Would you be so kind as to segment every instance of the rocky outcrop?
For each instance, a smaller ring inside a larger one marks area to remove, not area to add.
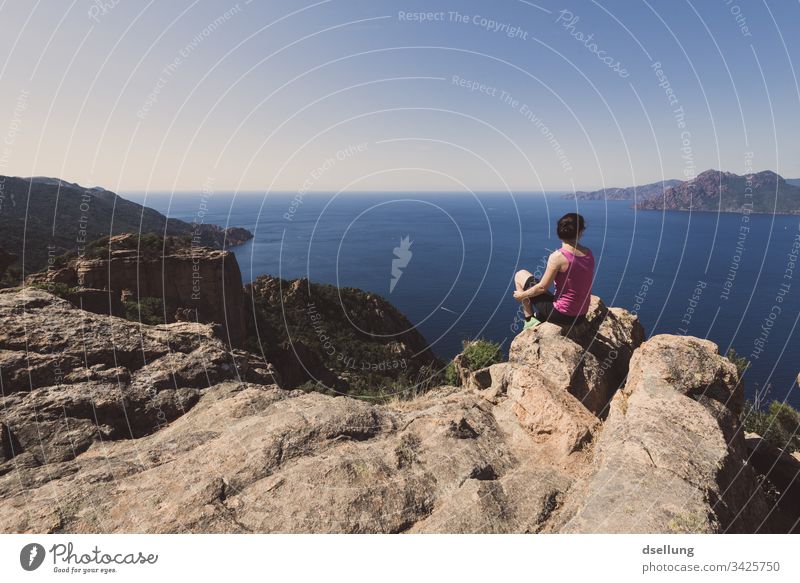
[[[441,366],[417,328],[384,298],[362,290],[263,276],[243,288],[237,258],[230,252],[196,246],[180,238],[123,234],[93,242],[81,256],[62,256],[44,271],[27,276],[26,284],[58,295],[85,310],[151,324],[184,321],[214,324],[215,333],[235,347],[243,347],[262,355],[278,369],[287,386],[296,387],[308,384],[350,394],[372,394],[396,392],[399,385],[422,393],[433,385]]]
[[[718,355],[717,346],[708,341],[687,337],[660,335],[643,344],[632,357],[627,384],[612,400],[610,413],[596,442],[593,463],[588,475],[573,489],[562,513],[561,532],[707,532],[756,532],[764,529],[769,510],[751,468],[747,465],[743,437],[738,423],[743,397],[735,365]]]
[[[248,348],[255,352],[263,353],[295,387],[308,383],[354,394],[376,394],[382,387],[388,392],[396,391],[398,384],[425,389],[441,366],[425,339],[411,322],[391,304],[379,295],[352,288],[342,288],[309,282],[305,279],[285,280],[264,274],[245,287]]]
[[[27,283],[48,289],[55,284],[70,287],[62,296],[78,306],[93,312],[120,316],[123,312],[123,300],[139,302],[144,298],[155,299],[159,304],[158,315],[166,323],[182,320],[218,324],[220,335],[237,348],[243,344],[245,335],[244,312],[244,294],[238,262],[231,252],[202,247],[178,244],[172,239],[161,240],[163,246],[147,251],[140,249],[138,236],[126,234],[116,236],[97,244],[92,257],[79,257],[72,259],[63,267],[50,269],[28,277]]]
[[[588,409],[599,416],[603,416],[609,400],[624,381],[631,355],[644,339],[644,331],[637,318],[626,311],[618,308],[608,309],[598,297],[593,295],[585,323],[567,329],[554,324],[544,323],[519,333],[510,346],[509,362],[534,368],[554,383],[556,387],[572,394]]]
[[[380,406],[348,398],[280,389],[268,366],[249,355],[230,355],[206,326],[185,323],[150,327],[88,313],[39,290],[0,292],[0,365],[6,387],[2,407],[3,462],[0,466],[0,531],[117,532],[325,532],[534,531],[539,530],[573,479],[550,465],[507,408],[497,410],[476,392],[444,387],[411,402]]]
[[[2,383],[2,446],[4,463],[0,464],[0,474],[26,469],[30,474],[15,476],[25,484],[45,483],[57,465],[74,459],[96,442],[138,438],[164,427],[171,421],[183,415],[195,405],[206,388],[227,380],[251,381],[272,385],[280,381],[271,366],[255,356],[236,351],[230,353],[208,325],[181,323],[159,326],[143,326],[118,318],[98,315],[78,309],[68,302],[40,290],[0,290],[0,379]]]
[[[283,389],[269,365],[249,353],[227,352],[208,326],[184,323],[150,327],[80,311],[67,302],[40,291],[0,290],[0,374],[5,387],[0,408],[0,532],[686,532],[763,531],[769,528],[761,492],[747,465],[737,415],[741,402],[736,369],[709,342],[688,338],[658,336],[641,345],[641,328],[633,315],[593,302],[592,318],[578,331],[543,325],[518,335],[511,349],[515,359],[470,374],[465,387],[438,387],[412,399],[373,403],[342,396]],[[605,422],[603,400],[612,395],[616,380],[628,378],[613,397]]]

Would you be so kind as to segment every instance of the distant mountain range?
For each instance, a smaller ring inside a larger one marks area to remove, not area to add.
[[[110,191],[97,187],[89,188],[55,178],[41,177],[25,178],[0,176],[0,248],[17,256],[17,261],[24,266],[26,274],[45,268],[49,258],[68,252],[79,252],[88,243],[99,238],[122,233],[157,233],[162,235],[191,236],[195,235],[195,226],[187,222],[167,217],[155,210],[127,200]],[[248,230],[236,227],[224,229],[216,225],[200,224],[196,233],[199,244],[218,248],[239,245],[254,237]]]
[[[679,185],[682,181],[674,179],[669,179],[639,186],[623,187],[614,187],[592,191],[580,191],[564,194],[562,198],[567,199],[588,200],[638,200],[662,194],[666,188]]]
[[[744,176],[716,170],[707,170],[692,180],[683,182],[665,190],[662,196],[653,196],[637,202],[636,208],[646,210],[666,210],[730,212],[741,212],[748,209],[755,213],[800,214],[800,180],[788,181],[772,171],[764,171]]]

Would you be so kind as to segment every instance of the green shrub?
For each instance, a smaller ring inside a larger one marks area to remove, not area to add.
[[[144,324],[155,325],[164,324],[164,309],[163,302],[160,298],[148,297],[142,297],[138,302],[134,300],[130,300],[123,302],[124,315],[125,319]]]
[[[463,345],[463,353],[466,358],[467,365],[472,372],[503,361],[503,357],[500,345],[496,343],[482,339],[465,341]]]
[[[766,442],[780,449],[785,449],[789,452],[800,450],[800,412],[789,405],[779,401],[772,401],[767,410],[760,410],[748,401],[744,408],[742,421],[746,431],[759,434]]]
[[[70,294],[75,293],[77,289],[60,282],[50,282],[48,283],[34,283],[29,286],[33,288],[42,290],[61,298],[66,299]]]
[[[727,359],[731,361],[736,367],[740,378],[743,376],[747,369],[750,365],[750,361],[746,358],[738,354],[734,348],[730,348],[726,355]]]
[[[53,257],[50,263],[51,267],[55,269],[60,268],[66,267],[68,262],[68,257],[64,254]]]
[[[449,385],[458,386],[460,382],[460,380],[457,374],[454,362],[451,360],[446,366],[443,372],[444,382]]]
[[[23,281],[22,271],[21,267],[17,265],[13,265],[7,269],[0,279],[0,288],[12,287],[16,287],[21,285]]]

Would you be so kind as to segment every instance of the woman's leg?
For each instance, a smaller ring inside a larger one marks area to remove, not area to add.
[[[561,313],[553,307],[555,297],[550,291],[536,296],[530,300],[526,299],[522,302],[526,320],[532,315],[536,316],[537,320],[544,322],[546,321],[561,325],[572,325],[576,322],[576,318]],[[515,276],[515,283],[517,291],[524,291],[537,284],[539,280],[527,270],[519,270]]]
[[[517,291],[523,291],[527,289],[526,285],[532,277],[535,283],[535,276],[527,270],[522,269],[515,274],[515,285]],[[521,302],[526,320],[530,318],[533,314],[533,312],[530,299],[525,299]]]
[[[551,292],[546,292],[531,299],[522,300],[526,320],[533,315],[535,310],[538,321],[545,321],[553,310],[552,304],[556,300]],[[527,270],[519,270],[515,276],[515,283],[518,291],[524,291],[535,285],[539,280]]]
[[[537,319],[542,322],[549,321],[553,312],[554,312],[552,294],[546,293],[548,294],[543,294],[534,298],[533,306],[535,313]]]

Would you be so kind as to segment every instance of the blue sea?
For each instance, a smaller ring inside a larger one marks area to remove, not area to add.
[[[481,337],[501,342],[506,350],[520,326],[515,319],[519,305],[512,297],[514,272],[521,267],[541,273],[548,254],[559,246],[554,229],[555,220],[566,212],[582,212],[588,224],[583,243],[593,249],[597,264],[594,292],[608,304],[637,312],[649,336],[661,333],[692,335],[713,340],[724,354],[731,347],[753,363],[746,376],[746,393],[752,398],[756,392],[800,406],[800,391],[796,391],[796,376],[800,371],[798,321],[800,314],[799,216],[637,211],[626,201],[573,201],[538,193],[425,193],[327,194],[249,193],[204,195],[199,193],[123,193],[124,197],[154,208],[173,218],[249,228],[256,238],[234,251],[246,282],[266,273],[286,278],[306,277],[313,281],[365,289],[386,297],[416,325],[438,355],[447,359],[460,351],[462,340]],[[407,263],[396,278],[391,275],[395,248],[407,248]]]

